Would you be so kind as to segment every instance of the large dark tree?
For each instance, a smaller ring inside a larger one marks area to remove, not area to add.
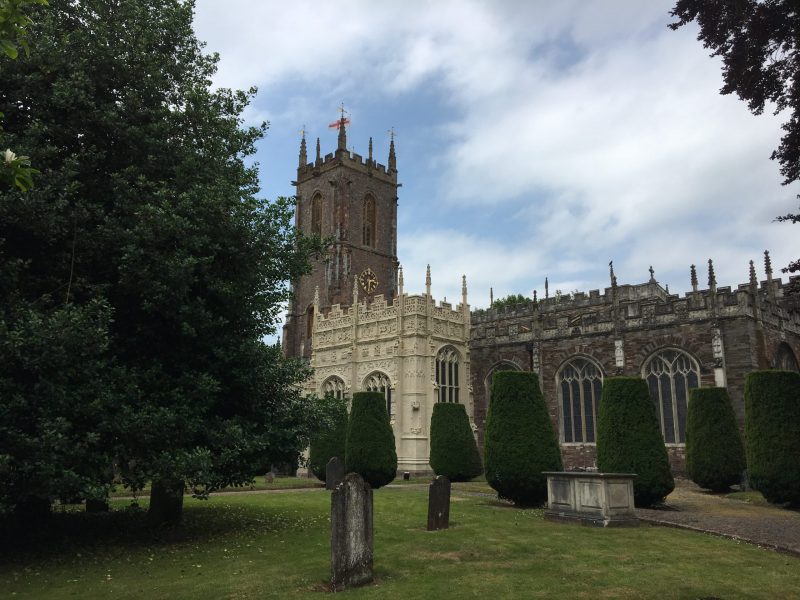
[[[777,149],[772,153],[771,158],[778,161],[785,185],[800,180],[800,6],[796,0],[678,0],[670,14],[679,20],[669,26],[674,30],[693,21],[700,27],[698,38],[713,55],[722,58],[724,83],[721,94],[735,94],[746,103],[753,114],[761,114],[768,103],[773,103],[775,114],[787,111],[788,117],[782,126],[784,133]],[[791,262],[784,271],[793,272],[800,271],[800,259]],[[777,218],[782,221],[798,222],[798,215],[790,214]]]
[[[275,330],[276,317],[289,293],[286,283],[308,270],[309,241],[298,238],[291,226],[292,202],[282,200],[271,203],[258,197],[257,169],[245,162],[267,126],[245,127],[240,116],[254,93],[210,88],[218,58],[204,54],[192,30],[193,3],[174,0],[51,0],[49,8],[34,15],[28,41],[35,52],[3,64],[0,109],[6,115],[0,145],[37,158],[36,188],[26,193],[0,188],[0,328],[21,338],[1,345],[0,373],[4,399],[13,398],[13,415],[4,414],[0,434],[0,477],[14,485],[2,487],[0,505],[10,507],[30,497],[52,499],[60,494],[51,475],[74,467],[76,453],[85,452],[84,472],[70,477],[71,492],[91,498],[110,483],[110,460],[125,484],[137,489],[152,479],[163,517],[179,517],[179,499],[184,483],[201,495],[220,486],[245,483],[268,456],[276,461],[295,454],[306,443],[315,404],[302,398],[295,386],[306,374],[298,364],[284,360],[280,349],[262,341]],[[49,445],[53,421],[60,426],[59,452],[41,452],[33,462],[26,449],[38,439]],[[38,361],[25,360],[39,347],[49,349]]]

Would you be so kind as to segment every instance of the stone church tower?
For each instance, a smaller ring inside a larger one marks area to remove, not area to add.
[[[297,202],[295,226],[305,235],[317,234],[332,241],[325,254],[313,262],[313,272],[292,283],[294,298],[289,307],[283,334],[283,345],[286,356],[310,358],[312,351],[312,339],[315,289],[319,290],[319,310],[324,311],[335,304],[348,307],[352,302],[354,284],[358,285],[361,296],[369,298],[379,295],[390,299],[396,295],[397,269],[397,175],[395,151],[393,137],[390,143],[388,166],[377,163],[373,158],[371,137],[367,159],[346,149],[346,120],[343,114],[338,123],[338,142],[336,152],[321,157],[319,137],[316,142],[316,155],[312,163],[308,161],[305,136],[301,141],[297,178],[295,182]]]

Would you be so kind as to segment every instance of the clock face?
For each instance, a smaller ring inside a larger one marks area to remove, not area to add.
[[[366,268],[359,276],[359,282],[363,290],[370,294],[374,292],[377,287],[378,283],[377,277],[373,271],[369,268]]]

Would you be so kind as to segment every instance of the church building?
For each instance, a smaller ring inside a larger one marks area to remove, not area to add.
[[[404,291],[403,274],[396,255],[397,229],[397,173],[394,139],[390,143],[387,167],[374,161],[371,138],[367,159],[346,149],[346,118],[340,118],[337,152],[321,157],[318,139],[315,160],[308,163],[305,138],[301,142],[297,181],[296,227],[302,232],[332,239],[326,255],[314,262],[312,273],[293,283],[294,298],[284,328],[284,350],[287,356],[308,358],[314,374],[306,383],[306,392],[347,397],[358,391],[377,391],[383,394],[395,437],[399,471],[429,472],[429,425],[434,402],[462,402],[472,419],[469,365],[470,310],[467,301],[466,278],[462,277],[462,296],[459,305],[434,301],[431,292],[431,274],[428,266],[424,294],[409,294]]]
[[[700,287],[694,264],[690,272],[691,291],[679,297],[658,282],[651,267],[649,280],[639,284],[619,284],[610,265],[608,288],[551,297],[545,282],[545,299],[532,298],[511,307],[469,311],[466,277],[462,278],[462,301],[455,306],[432,298],[430,266],[426,275],[425,294],[406,294],[397,254],[397,167],[393,136],[386,166],[374,161],[371,138],[367,158],[346,150],[346,118],[339,119],[337,151],[322,158],[318,139],[314,161],[308,161],[305,136],[301,141],[297,179],[296,226],[300,231],[332,240],[326,255],[315,261],[312,273],[293,283],[294,299],[288,311],[283,344],[286,355],[307,359],[315,372],[306,384],[306,392],[347,397],[362,389],[382,392],[394,431],[400,471],[428,472],[430,416],[435,402],[463,402],[481,447],[494,373],[505,369],[537,372],[567,469],[596,467],[597,414],[605,378],[620,375],[642,377],[647,383],[674,472],[685,470],[686,413],[692,387],[727,386],[740,424],[743,429],[745,376],[753,370],[772,368],[800,371],[800,310],[796,299],[786,294],[790,284],[800,285],[798,277],[785,284],[773,276],[769,255],[765,252],[765,280],[759,281],[751,260],[748,281],[734,289],[717,286],[712,261],[708,261],[707,286]]]

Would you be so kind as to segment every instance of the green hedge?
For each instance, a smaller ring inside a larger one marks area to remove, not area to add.
[[[383,394],[376,392],[358,392],[353,394],[351,411],[347,429],[345,459],[345,467],[346,473],[354,472],[359,474],[374,488],[380,488],[395,479],[397,468],[397,460],[394,436],[389,420]]]
[[[691,479],[701,487],[717,492],[726,491],[732,485],[740,482],[745,466],[744,448],[729,395],[726,388],[696,388],[691,390],[686,423],[686,468]]]
[[[323,399],[332,424],[318,433],[311,441],[309,455],[309,468],[320,481],[326,481],[326,469],[328,461],[335,456],[344,462],[345,454],[348,419],[347,408],[344,399],[337,399],[332,396],[327,396]]]
[[[750,484],[770,502],[800,504],[800,374],[787,371],[756,371],[747,376],[745,386],[745,415],[746,451]]]
[[[435,474],[447,476],[452,481],[467,481],[481,474],[483,470],[477,446],[464,405],[456,403],[437,403],[433,407],[430,430],[431,447],[430,452],[430,464]]]
[[[605,379],[598,417],[597,462],[600,472],[635,473],[634,486],[634,501],[636,506],[648,506],[661,502],[674,488],[674,480],[670,470],[669,460],[652,401],[649,396],[647,385],[643,379],[628,377],[616,377]]]
[[[484,458],[487,483],[503,498],[508,499],[519,505],[535,505],[543,503],[547,498],[546,476],[542,475],[542,471],[558,471],[562,469],[560,450],[546,406],[539,387],[538,377],[534,373],[509,371],[496,373],[493,377],[491,399],[486,422]]]

